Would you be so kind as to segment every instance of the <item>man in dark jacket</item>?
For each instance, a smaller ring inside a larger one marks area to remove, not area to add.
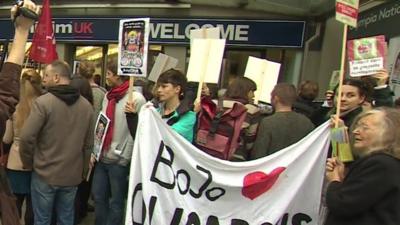
[[[62,61],[57,60],[46,66],[44,71],[43,84],[49,92],[37,98],[32,105],[32,109],[22,129],[20,137],[20,153],[23,164],[33,168],[31,184],[31,192],[34,215],[35,225],[45,225],[50,224],[52,209],[56,207],[58,224],[73,225],[74,219],[74,202],[77,186],[85,176],[83,167],[89,163],[89,158],[93,142],[93,107],[85,98],[80,95],[79,91],[70,85],[71,70],[68,64]]]
[[[263,119],[260,123],[255,143],[252,151],[250,155],[250,159],[257,159],[272,154],[289,146],[297,142],[304,137],[314,129],[314,125],[307,117],[302,114],[292,111],[293,102],[296,100],[296,90],[293,85],[286,83],[280,83],[276,85],[271,93],[271,101],[275,110],[274,114]]]
[[[30,27],[32,26],[34,21],[23,16],[18,16],[16,19],[15,16],[17,11],[17,6],[14,6],[11,10],[11,18],[14,19],[15,18],[15,32],[13,44],[7,59],[1,70],[0,75],[0,137],[4,136],[5,127],[5,123],[10,117],[14,111],[19,97],[19,79],[21,72],[21,66],[23,62],[25,50],[25,46],[27,41],[28,36]],[[25,0],[23,7],[30,9],[37,12],[39,8],[33,3],[29,0]]]

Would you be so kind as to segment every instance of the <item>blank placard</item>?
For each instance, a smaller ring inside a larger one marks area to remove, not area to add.
[[[161,53],[160,52],[156,59],[155,63],[148,78],[150,80],[156,83],[160,75],[164,72],[168,70],[176,67],[178,63],[178,59],[172,57]]]
[[[256,104],[260,101],[271,103],[271,98],[270,94],[276,84],[278,80],[279,73],[281,64],[269,61],[264,59],[260,59],[255,57],[249,57],[248,62],[246,67],[245,76],[246,77],[253,80],[257,85],[257,90],[255,93],[255,98],[254,100]]]
[[[220,74],[221,67],[225,45],[225,39],[194,39],[191,48],[191,54],[188,68],[187,77],[188,81],[198,82],[202,81],[208,83],[218,83]]]
[[[190,35],[191,47],[194,39],[220,39],[220,28],[218,27],[214,27],[210,28],[206,28],[196,29],[190,30]]]

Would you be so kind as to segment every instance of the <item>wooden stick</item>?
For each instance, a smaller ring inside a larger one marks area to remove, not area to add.
[[[128,101],[130,104],[133,100],[133,93],[134,77],[132,76],[130,76],[129,81],[128,97]]]
[[[337,91],[336,111],[335,118],[335,128],[338,128],[339,126],[339,120],[341,103],[342,95],[342,85],[344,78],[344,69],[346,52],[347,34],[348,26],[346,23],[344,26],[343,35],[342,48],[341,61],[340,74],[339,85]],[[335,157],[339,157],[339,152],[338,148],[332,151],[332,156]]]
[[[28,68],[27,67],[27,65],[29,61],[29,56],[28,54],[26,61],[25,62],[24,69]]]
[[[86,181],[88,182],[89,181],[92,170],[92,167],[90,167],[86,177]]]
[[[339,124],[339,119],[341,103],[342,95],[342,85],[344,78],[344,71],[346,51],[347,35],[348,25],[346,24],[344,25],[343,36],[342,49],[341,60],[340,75],[339,84],[337,92],[338,97],[337,98],[336,110],[335,121],[335,128],[338,128]]]

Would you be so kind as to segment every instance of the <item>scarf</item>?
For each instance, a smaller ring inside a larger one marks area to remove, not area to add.
[[[129,86],[129,82],[125,81],[124,83],[119,86],[112,88],[106,95],[108,102],[106,109],[106,116],[110,119],[110,123],[108,128],[106,134],[102,149],[103,151],[103,155],[104,155],[109,151],[112,140],[115,117],[115,111],[116,103],[124,97],[128,90]]]

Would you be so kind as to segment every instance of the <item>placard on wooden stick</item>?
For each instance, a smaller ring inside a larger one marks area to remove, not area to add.
[[[335,128],[337,128],[339,123],[339,118],[341,102],[342,85],[344,77],[344,68],[345,62],[346,44],[347,38],[348,26],[356,27],[357,25],[358,12],[359,4],[359,0],[336,0],[336,20],[340,21],[340,22],[344,23],[342,43],[341,63],[340,70],[339,84],[337,92],[337,100],[335,122]]]
[[[257,89],[255,93],[254,103],[257,104],[260,100],[264,102],[271,103],[271,98],[270,94],[276,84],[278,80],[281,64],[258,58],[250,56],[247,63],[245,74],[244,76],[254,81],[257,85]]]
[[[119,32],[118,59],[118,75],[145,77],[147,76],[147,67],[148,45],[149,36],[150,28],[150,18],[138,18],[136,19],[128,19],[120,20]]]
[[[190,30],[190,41],[191,47],[193,44],[193,40],[196,39],[220,39],[220,28],[218,27],[214,27],[210,28],[206,28],[196,29]]]
[[[155,63],[152,69],[148,78],[150,80],[154,82],[157,82],[158,79],[161,74],[166,71],[170,69],[175,68],[178,64],[178,59],[175,58],[167,55],[165,54],[159,53],[159,54],[156,59]]]
[[[194,39],[193,44],[191,48],[191,55],[190,59],[187,73],[187,77],[188,81],[199,82],[199,90],[203,82],[212,83],[218,83],[219,79],[222,61],[225,45],[225,39]]]
[[[359,9],[359,0],[336,0],[336,20],[353,27],[357,27],[357,20]]]

